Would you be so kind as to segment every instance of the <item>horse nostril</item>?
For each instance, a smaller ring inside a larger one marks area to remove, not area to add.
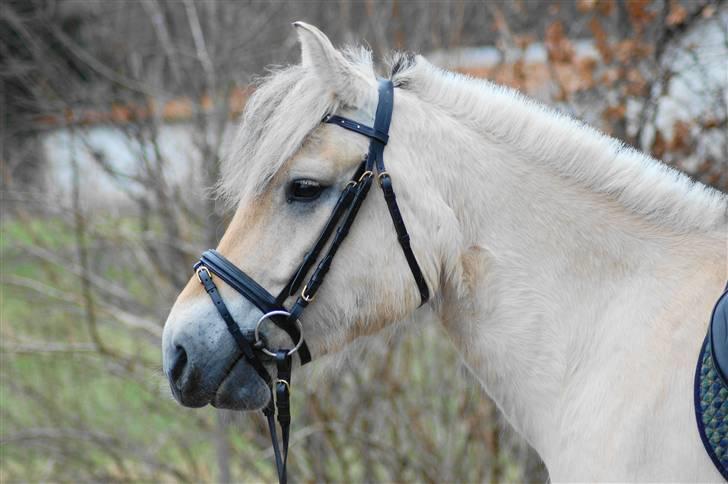
[[[171,381],[176,384],[179,379],[182,375],[187,364],[188,359],[187,354],[185,350],[182,346],[177,345],[175,348],[175,352],[170,370],[169,376]]]

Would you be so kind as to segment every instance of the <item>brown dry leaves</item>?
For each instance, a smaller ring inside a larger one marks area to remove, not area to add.
[[[653,10],[650,9],[650,0],[627,0],[625,5],[629,18],[634,30],[638,34],[642,33],[647,25],[655,18],[656,14]]]
[[[549,62],[569,62],[573,59],[574,53],[573,47],[570,40],[566,37],[563,25],[559,20],[550,24],[547,28],[545,34],[545,45],[547,50]]]
[[[667,16],[665,21],[667,26],[673,26],[678,25],[683,23],[687,17],[687,10],[680,4],[677,1],[673,0],[670,3],[670,9]]]

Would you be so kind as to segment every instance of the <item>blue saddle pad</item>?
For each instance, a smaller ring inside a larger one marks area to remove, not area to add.
[[[720,298],[714,307],[707,335],[701,349],[696,371],[694,386],[694,399],[697,423],[704,446],[711,459],[724,478],[728,481],[728,381],[726,377],[728,373],[728,290]]]

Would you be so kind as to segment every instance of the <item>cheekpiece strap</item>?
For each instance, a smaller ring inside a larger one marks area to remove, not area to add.
[[[379,181],[399,242],[419,291],[421,299],[420,305],[424,305],[429,299],[429,290],[423,273],[412,249],[408,232],[405,223],[398,206],[391,178],[387,172],[384,163],[384,149],[388,141],[388,136],[393,110],[393,83],[389,80],[380,80],[378,87],[379,99],[373,128],[366,126],[349,119],[334,115],[327,116],[323,121],[334,124],[366,136],[371,139],[366,160],[366,170],[372,170],[376,167]]]

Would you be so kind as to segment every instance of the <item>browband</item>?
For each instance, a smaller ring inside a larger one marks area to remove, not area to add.
[[[338,125],[344,128],[364,135],[372,139],[375,139],[386,145],[389,137],[386,132],[381,132],[362,124],[346,118],[336,115],[327,115],[323,120],[324,123],[329,123]]]

